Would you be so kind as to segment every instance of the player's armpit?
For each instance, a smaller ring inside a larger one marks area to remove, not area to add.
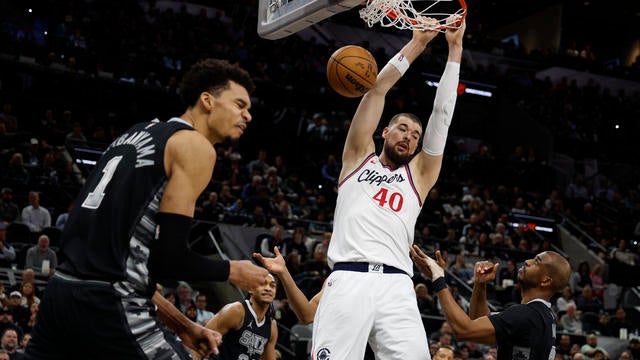
[[[413,180],[419,195],[424,202],[432,187],[434,186],[438,179],[442,164],[443,155],[431,155],[427,154],[423,151],[419,151],[414,157],[409,164]]]

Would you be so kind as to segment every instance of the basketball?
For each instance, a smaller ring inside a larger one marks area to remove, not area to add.
[[[362,96],[373,86],[376,80],[378,71],[376,61],[369,51],[362,47],[354,45],[347,45],[336,50],[331,56],[327,65],[327,78],[330,85],[337,93],[343,96],[353,98]]]

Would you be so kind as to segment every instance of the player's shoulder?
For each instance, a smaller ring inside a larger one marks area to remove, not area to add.
[[[167,150],[174,151],[178,154],[183,154],[193,159],[200,158],[208,159],[215,156],[215,150],[211,143],[202,135],[199,132],[191,130],[179,130],[170,136],[167,142]]]
[[[244,304],[240,301],[236,301],[225,305],[218,313],[219,314],[223,314],[227,316],[231,316],[233,317],[240,316],[244,316],[245,312]]]

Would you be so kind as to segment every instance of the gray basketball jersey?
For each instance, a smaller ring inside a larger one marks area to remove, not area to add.
[[[155,234],[155,217],[167,180],[163,162],[166,142],[176,131],[188,129],[193,130],[188,124],[180,121],[161,122],[155,121],[136,124],[112,142],[101,157],[75,201],[75,205],[70,215],[61,239],[61,247],[66,260],[59,268],[65,273],[84,279],[126,283],[129,288],[126,292],[151,292],[156,287],[149,285],[147,264],[150,244]]]

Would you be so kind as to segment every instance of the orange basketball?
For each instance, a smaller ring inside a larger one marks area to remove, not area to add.
[[[362,96],[373,86],[376,80],[378,71],[376,61],[369,51],[362,47],[354,45],[347,45],[336,50],[331,56],[327,65],[327,76],[330,86],[338,93],[343,96],[353,98]]]

